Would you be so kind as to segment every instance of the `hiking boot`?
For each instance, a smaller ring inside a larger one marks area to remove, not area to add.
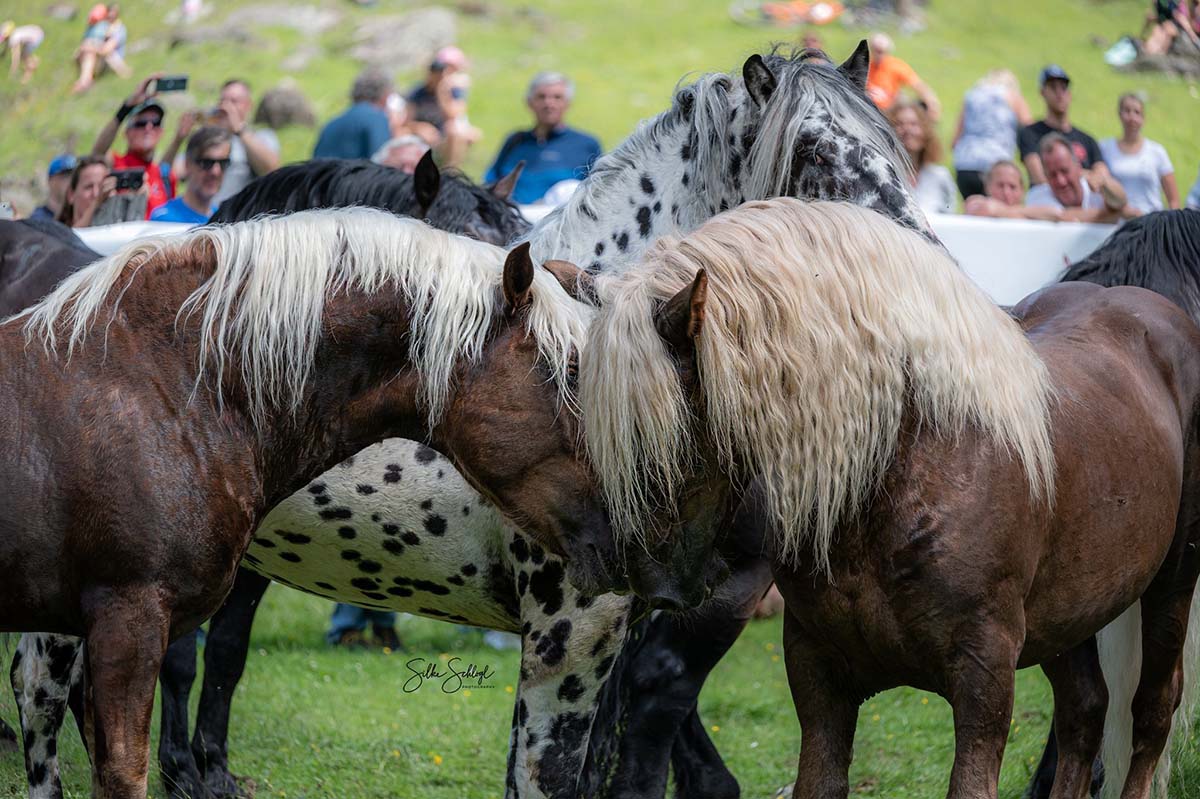
[[[402,648],[402,643],[394,627],[389,627],[373,626],[372,631],[372,642],[375,646],[392,651],[400,651]]]
[[[367,646],[367,641],[362,631],[354,630],[348,630],[341,633],[337,640],[333,642],[333,646],[348,649],[365,649]]]

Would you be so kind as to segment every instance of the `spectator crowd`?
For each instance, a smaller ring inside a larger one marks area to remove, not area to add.
[[[898,53],[889,35],[872,34],[866,92],[890,121],[911,162],[910,182],[916,199],[927,212],[952,213],[960,206],[970,215],[1061,221],[1112,222],[1150,211],[1200,204],[1200,177],[1184,199],[1165,148],[1144,134],[1148,111],[1144,97],[1129,92],[1116,99],[1118,134],[1099,140],[1072,123],[1073,83],[1061,65],[1045,65],[1037,77],[1042,113],[1036,119],[1013,71],[1001,68],[985,74],[965,93],[946,156],[936,129],[943,107],[934,89]],[[59,154],[48,164],[46,201],[33,214],[77,227],[139,218],[194,223],[206,221],[219,203],[280,164],[280,142],[272,130],[250,125],[254,99],[249,82],[236,78],[225,81],[210,107],[182,112],[164,143],[164,128],[170,121],[161,95],[186,88],[187,77],[155,74],[143,79],[101,128],[86,155]],[[429,150],[442,167],[459,167],[484,134],[469,121],[470,60],[459,47],[439,48],[419,83],[401,91],[381,69],[367,69],[352,82],[348,107],[322,127],[312,157],[366,159],[410,173]],[[557,71],[534,75],[524,97],[531,125],[505,136],[484,177],[492,183],[522,167],[512,197],[521,204],[562,203],[602,152],[598,139],[565,123],[576,90],[570,78]],[[80,72],[71,91],[86,92],[103,72],[127,78],[132,71],[125,61],[127,34],[118,3],[93,5],[74,57]],[[38,67],[37,51],[46,36],[38,25],[18,25],[12,20],[0,24],[0,45],[10,50],[10,78],[28,82]],[[1194,0],[1155,2],[1145,21],[1149,39],[1195,38],[1200,25]],[[821,46],[811,30],[803,36],[805,47]]]

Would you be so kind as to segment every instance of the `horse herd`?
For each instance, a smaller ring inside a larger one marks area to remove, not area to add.
[[[1017,668],[1040,664],[1054,689],[1054,730],[1030,795],[1085,798],[1103,777],[1131,799],[1164,789],[1173,721],[1196,674],[1187,631],[1200,558],[1200,328],[1200,213],[1168,211],[1131,222],[1066,275],[1064,283],[1004,310],[992,305],[946,255],[909,193],[903,150],[864,92],[868,52],[863,44],[839,67],[815,51],[750,57],[740,75],[710,74],[677,91],[672,106],[598,161],[573,198],[530,230],[507,199],[512,180],[481,188],[424,160],[412,178],[369,164],[314,161],[264,176],[221,207],[214,224],[97,259],[66,230],[0,222],[1,311],[18,314],[0,327],[0,435],[12,455],[0,468],[9,511],[0,523],[0,630],[24,632],[12,665],[31,797],[61,796],[55,738],[70,706],[88,745],[97,796],[145,797],[155,679],[163,684],[159,766],[172,797],[235,797],[227,756],[228,720],[256,605],[270,580],[331,599],[519,633],[524,641],[507,768],[507,797],[663,796],[672,765],[681,797],[736,797],[740,791],[696,714],[697,693],[774,578],[785,597],[785,661],[803,737],[794,797],[845,797],[858,705],[874,692],[906,684],[939,693],[953,706],[956,747],[949,797],[996,797]],[[187,697],[196,671],[195,627],[212,617],[195,737],[188,741]],[[1132,725],[1106,721],[1108,708],[1132,710]]]

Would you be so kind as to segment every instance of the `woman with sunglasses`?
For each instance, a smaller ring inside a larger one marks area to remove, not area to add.
[[[92,149],[92,155],[105,157],[115,141],[118,129],[123,123],[127,149],[124,154],[112,153],[110,159],[114,169],[143,169],[147,200],[144,218],[149,219],[152,212],[175,196],[176,182],[169,163],[155,161],[155,151],[161,139],[165,109],[150,88],[160,75],[155,74],[144,80],[135,92],[131,94],[99,133]]]
[[[188,142],[185,155],[186,187],[181,196],[162,205],[151,214],[150,220],[199,224],[207,222],[217,208],[216,197],[220,190],[226,170],[230,163],[232,133],[224,128],[213,126],[205,126],[193,133]]]

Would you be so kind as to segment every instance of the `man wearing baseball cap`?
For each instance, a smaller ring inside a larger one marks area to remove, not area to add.
[[[78,163],[74,155],[68,154],[63,154],[54,158],[50,163],[47,176],[48,192],[46,203],[35,209],[30,215],[30,219],[52,220],[56,219],[64,204],[72,173]]]
[[[1044,67],[1039,76],[1039,87],[1046,106],[1045,117],[1023,128],[1018,136],[1018,145],[1022,159],[1028,172],[1031,186],[1045,183],[1046,179],[1039,153],[1039,144],[1046,134],[1053,132],[1063,135],[1069,142],[1082,168],[1107,170],[1097,142],[1087,133],[1072,126],[1069,119],[1069,109],[1071,101],[1070,78],[1064,69],[1055,63]]]
[[[148,199],[144,218],[149,219],[152,211],[175,197],[176,183],[170,164],[155,161],[155,150],[161,138],[165,109],[149,86],[161,75],[155,74],[144,80],[136,91],[128,97],[100,132],[92,148],[92,155],[106,157],[115,140],[118,128],[123,124],[127,148],[125,154],[111,153],[110,160],[114,169],[144,169],[143,185]]]

